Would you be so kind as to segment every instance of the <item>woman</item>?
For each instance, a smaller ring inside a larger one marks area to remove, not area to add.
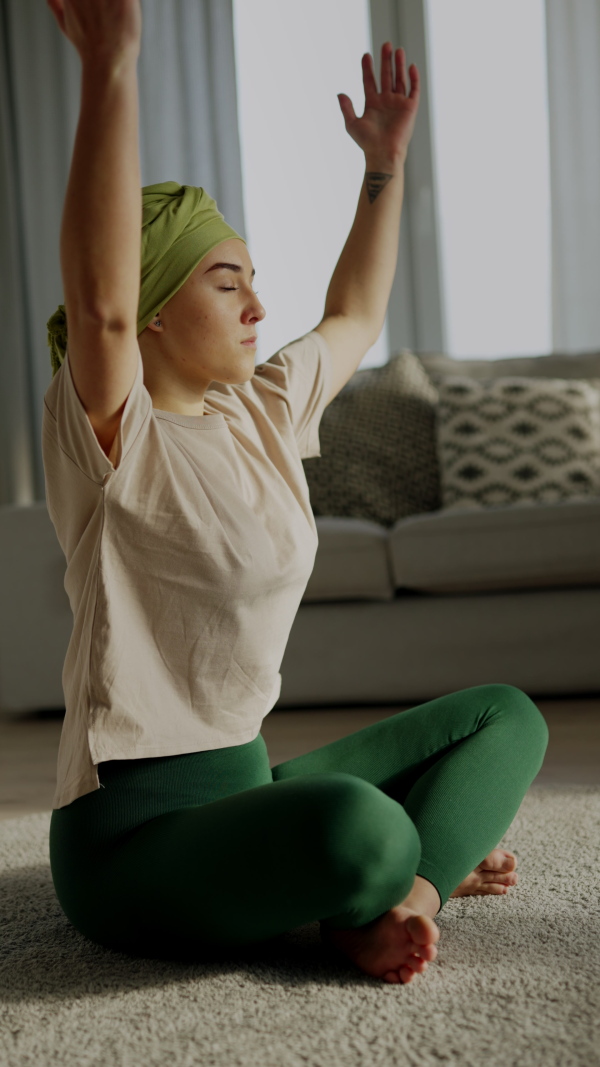
[[[353,229],[332,279],[321,324],[254,368],[256,330],[265,313],[251,284],[254,272],[245,242],[225,221],[205,189],[165,182],[140,189],[137,117],[137,66],[141,37],[140,0],[47,0],[58,23],[82,58],[81,108],[60,236],[65,301],[47,323],[54,378],[45,396],[43,443],[47,505],[67,561],[65,582],[75,622],[63,672],[66,707],[50,833],[51,870],[60,905],[77,929],[95,942],[123,952],[192,959],[262,941],[317,919],[324,938],[369,974],[391,983],[409,983],[436,958],[439,930],[433,918],[451,895],[506,893],[517,880],[515,855],[497,848],[542,762],[549,734],[533,701],[510,685],[477,686],[427,703],[271,769],[259,726],[279,695],[284,647],[314,562],[317,535],[301,459],[319,454],[318,425],[324,408],[350,378],[381,329],[395,271],[405,158],[418,106],[418,71],[412,64],[412,91],[407,96],[404,50],[397,50],[394,84],[390,42],[382,46],[382,91],[378,93],[369,54],[362,59],[367,108],[358,119],[347,97],[340,100],[348,131],[365,152],[366,173]]]

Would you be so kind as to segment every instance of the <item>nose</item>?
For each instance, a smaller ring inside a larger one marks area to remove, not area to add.
[[[266,315],[266,311],[260,301],[256,300],[256,313],[252,316],[254,320],[261,321]]]

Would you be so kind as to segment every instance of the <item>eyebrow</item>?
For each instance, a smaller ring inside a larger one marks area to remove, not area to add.
[[[213,270],[220,268],[228,269],[238,273],[242,272],[243,268],[237,264],[219,262],[210,267],[205,273],[207,273]],[[256,269],[254,268],[251,273],[251,277],[255,277]]]

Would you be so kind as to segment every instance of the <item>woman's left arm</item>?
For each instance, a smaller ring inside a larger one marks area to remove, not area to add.
[[[323,320],[315,329],[328,341],[335,361],[331,400],[355,372],[365,353],[377,339],[383,327],[397,263],[401,213],[404,189],[404,166],[417,115],[419,100],[419,73],[414,63],[410,65],[411,91],[407,96],[406,60],[403,47],[396,50],[396,74],[394,80],[392,66],[392,43],[387,41],[382,47],[381,64],[381,92],[378,92],[370,53],[365,54],[362,61],[365,96],[364,115],[358,119],[351,101],[344,93],[338,96],[348,132],[365,153],[366,170],[354,222],[331,279],[326,298]]]

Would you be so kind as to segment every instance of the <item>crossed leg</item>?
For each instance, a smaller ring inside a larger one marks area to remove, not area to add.
[[[437,925],[418,924],[416,915],[433,917],[450,896],[506,892],[517,880],[515,855],[495,847],[512,822],[526,792],[541,767],[548,740],[548,730],[540,711],[522,691],[502,684],[475,687],[439,698],[391,717],[305,755],[279,764],[272,769],[274,781],[337,769],[366,779],[401,804],[417,829],[421,843],[421,858],[409,896],[370,930],[333,933],[329,923],[321,923],[325,936],[371,973],[380,974],[389,981],[411,981],[411,971],[422,973],[434,957]],[[400,967],[381,971],[394,957],[388,946],[397,943],[396,957],[403,960]],[[406,954],[406,940],[412,941],[413,951]]]

